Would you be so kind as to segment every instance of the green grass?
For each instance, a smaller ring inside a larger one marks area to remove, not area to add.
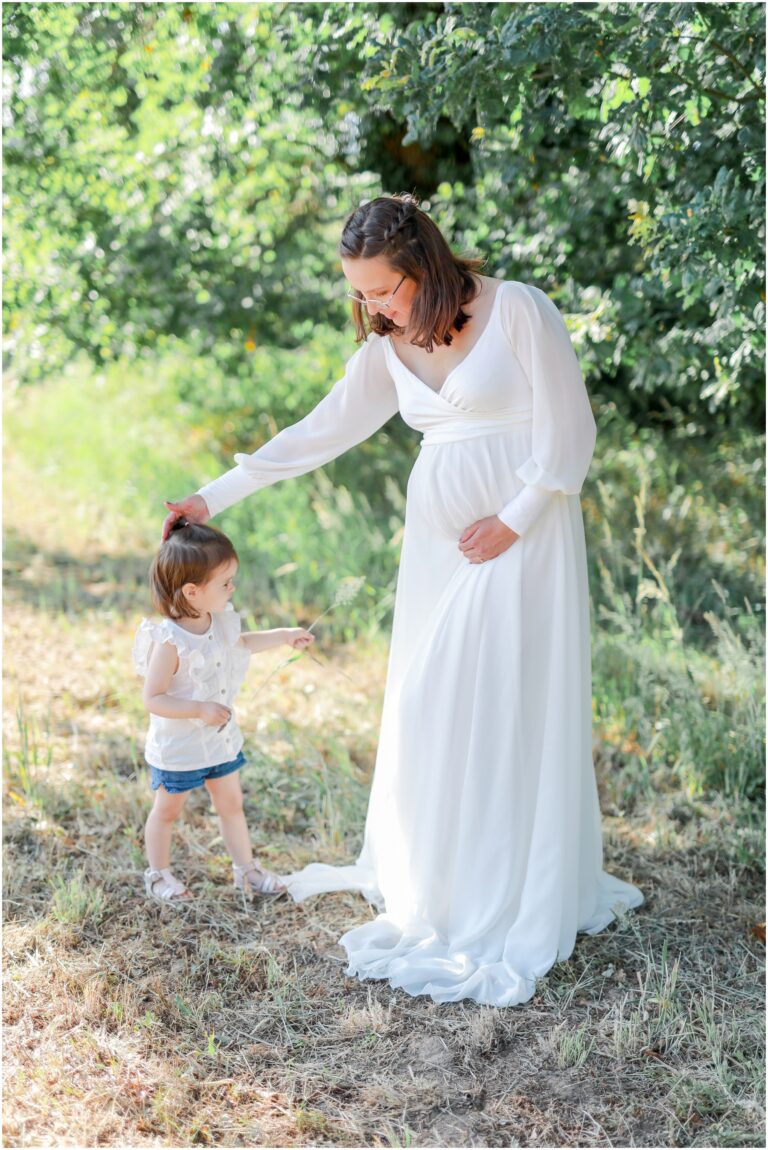
[[[47,508],[49,538],[73,550],[91,545],[118,554],[138,546],[151,547],[157,535],[163,499],[198,485],[197,476],[212,476],[219,466],[206,448],[204,429],[194,430],[164,366],[140,362],[136,367],[118,363],[96,373],[81,362],[74,365],[64,376],[45,385],[8,389],[5,399],[6,452],[13,465],[8,467],[7,505],[16,508],[33,499]]]
[[[54,920],[64,923],[84,923],[92,919],[98,919],[104,903],[103,894],[100,888],[84,880],[82,875],[77,874],[67,877],[57,874],[53,877],[52,888],[53,894],[50,914]]]

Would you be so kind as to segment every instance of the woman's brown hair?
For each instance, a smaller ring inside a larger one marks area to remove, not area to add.
[[[412,307],[413,344],[432,352],[435,345],[451,345],[451,327],[459,331],[471,317],[463,308],[478,294],[477,272],[486,261],[455,256],[438,227],[420,207],[414,195],[379,196],[354,210],[345,222],[339,247],[340,257],[350,260],[383,257],[395,271],[416,283],[417,290]],[[363,304],[353,300],[352,308],[358,342],[364,340],[371,329],[381,335],[400,330],[384,313],[363,316]]]
[[[174,524],[168,537],[161,546],[150,568],[149,581],[153,604],[159,613],[171,619],[198,618],[200,614],[188,601],[183,592],[183,586],[189,583],[200,585],[206,584],[217,569],[232,560],[238,561],[237,553],[229,538],[216,528],[208,525],[193,524],[180,518]]]

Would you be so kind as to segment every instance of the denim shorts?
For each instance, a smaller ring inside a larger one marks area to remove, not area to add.
[[[192,790],[203,786],[205,781],[211,779],[219,779],[240,769],[247,762],[241,750],[235,760],[204,768],[182,771],[176,771],[161,769],[148,764],[151,768],[151,788],[154,792],[162,786],[169,794],[177,794]]]

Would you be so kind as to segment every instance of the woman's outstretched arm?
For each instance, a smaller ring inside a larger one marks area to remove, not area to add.
[[[197,494],[177,502],[166,502],[169,512],[163,527],[163,538],[167,537],[171,524],[182,515],[194,522],[204,522],[253,492],[282,480],[304,474],[326,463],[367,438],[391,418],[398,410],[397,392],[385,362],[382,338],[372,332],[366,341],[347,362],[343,376],[307,416],[283,430],[252,454],[238,453],[235,457],[237,466],[201,488]]]

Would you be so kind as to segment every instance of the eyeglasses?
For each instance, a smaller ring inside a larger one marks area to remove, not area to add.
[[[350,290],[345,293],[347,297],[360,303],[366,305],[374,305],[380,309],[388,309],[391,305],[393,299],[406,277],[404,274],[395,289],[387,300],[380,300],[375,298],[367,299]]]

